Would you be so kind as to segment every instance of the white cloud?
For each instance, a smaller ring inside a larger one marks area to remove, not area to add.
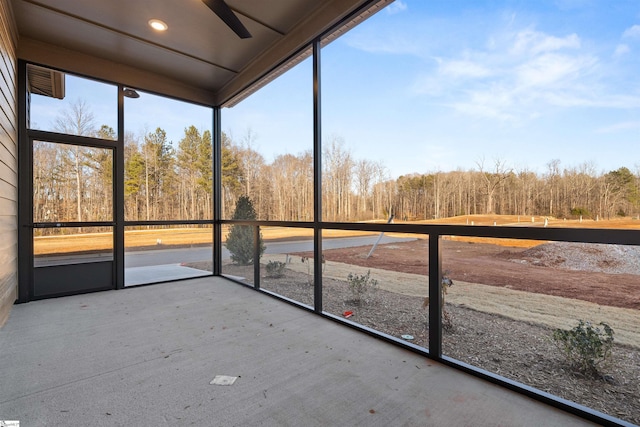
[[[500,121],[506,121],[513,122],[518,120],[516,112],[513,106],[514,102],[512,93],[505,91],[477,91],[470,94],[470,99],[452,103],[448,105],[458,112],[472,116],[496,119]]]
[[[439,97],[444,95],[447,91],[446,89],[448,85],[445,80],[444,80],[438,76],[428,75],[423,75],[416,78],[410,89],[412,93],[419,95],[426,95],[432,97]]]
[[[365,52],[374,53],[392,54],[421,56],[422,47],[419,42],[413,39],[409,35],[400,32],[390,31],[383,33],[377,33],[369,31],[357,31],[349,33],[345,36],[345,41],[347,45],[355,49],[361,50]]]
[[[518,84],[529,87],[533,86],[538,87],[549,87],[560,83],[577,79],[580,75],[586,72],[597,62],[594,58],[553,54],[544,54],[536,57],[516,67],[514,71],[517,77]]]
[[[505,11],[501,19],[501,26],[465,26],[463,21],[455,31],[444,21],[415,19],[382,28],[364,28],[352,34],[345,40],[350,46],[370,52],[412,56],[410,67],[421,67],[408,90],[415,95],[425,97],[432,105],[447,106],[459,114],[487,118],[513,125],[523,124],[538,117],[547,116],[565,108],[611,108],[620,109],[635,108],[640,102],[640,94],[623,85],[624,75],[629,75],[628,62],[611,60],[632,52],[631,37],[640,37],[640,25],[635,25],[624,31],[627,41],[606,45],[600,40],[588,39],[579,32],[556,32],[539,30],[531,21],[518,25],[523,19]]]
[[[392,4],[388,5],[385,9],[386,10],[388,14],[396,14],[407,10],[407,5],[404,1],[400,0],[395,0]]]
[[[575,49],[580,48],[581,44],[580,38],[575,34],[571,34],[564,37],[557,37],[548,35],[544,33],[529,29],[516,33],[514,44],[511,49],[511,53],[519,55],[522,54],[529,54],[534,55],[542,53],[555,51],[563,49]]]
[[[613,77],[617,71],[613,62],[599,58],[604,51],[590,43],[583,45],[577,34],[561,36],[529,29],[512,31],[498,31],[487,35],[485,40],[478,40],[475,49],[468,49],[437,58],[437,68],[429,65],[415,82],[412,88],[415,94],[427,95],[434,104],[445,105],[461,114],[492,119],[518,125],[561,109],[572,108],[602,108],[625,109],[640,108],[640,95],[620,86],[620,80]],[[631,50],[625,44],[619,44],[615,54],[622,55]]]
[[[620,57],[625,55],[629,53],[630,49],[628,45],[624,44],[621,44],[617,45],[613,54],[614,57]]]
[[[622,38],[640,38],[640,25],[633,25],[633,26],[625,30],[622,36]]]
[[[435,97],[443,96],[456,90],[457,87],[465,85],[472,81],[488,78],[492,76],[497,71],[488,67],[487,64],[478,59],[463,58],[457,59],[446,59],[438,57],[433,59],[437,65],[432,72],[428,72],[417,78],[410,89],[413,93]]]
[[[631,94],[608,94],[600,95],[598,94],[594,104],[601,107],[620,109],[640,109],[640,96]]]
[[[616,133],[620,131],[632,130],[636,129],[640,129],[640,121],[631,121],[629,122],[624,122],[601,128],[596,130],[597,133]]]
[[[442,62],[439,68],[439,72],[444,75],[450,77],[460,77],[481,78],[489,76],[492,74],[492,70],[481,64],[467,60],[453,60],[446,62]]]

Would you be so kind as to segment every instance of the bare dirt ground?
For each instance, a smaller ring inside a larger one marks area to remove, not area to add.
[[[602,305],[625,308],[640,309],[640,261],[631,266],[636,269],[635,274],[629,274],[632,270],[628,268],[629,255],[621,251],[618,256],[610,253],[614,245],[588,245],[560,243],[549,243],[531,248],[507,247],[493,244],[459,241],[443,240],[441,245],[442,255],[442,269],[455,281],[462,281],[587,301]],[[417,240],[410,243],[379,245],[370,258],[366,258],[370,248],[359,247],[324,251],[325,260],[371,268],[423,275],[428,274],[428,240]],[[623,262],[627,273],[613,274],[605,271],[616,273]],[[568,269],[567,265],[574,265],[574,270]]]

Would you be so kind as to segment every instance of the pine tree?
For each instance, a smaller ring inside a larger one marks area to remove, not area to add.
[[[226,247],[231,253],[231,258],[234,263],[242,265],[249,265],[254,263],[254,246],[253,227],[244,225],[233,225],[230,229],[226,242]],[[248,196],[241,196],[237,201],[234,213],[232,219],[237,220],[256,220],[256,213],[253,204]],[[259,252],[260,256],[264,253],[265,247],[261,234],[258,238]]]

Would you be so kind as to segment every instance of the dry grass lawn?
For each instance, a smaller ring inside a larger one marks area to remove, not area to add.
[[[127,249],[135,249],[156,246],[159,241],[162,245],[171,246],[208,245],[213,241],[211,228],[162,228],[145,230],[131,230],[126,232],[125,243]],[[113,245],[113,237],[111,233],[89,233],[54,236],[34,237],[34,251],[36,255],[110,250]],[[410,222],[396,221],[396,224],[429,224],[484,225],[544,227],[545,217],[529,217],[510,215],[466,215],[435,220]],[[548,227],[572,227],[618,229],[640,229],[640,220],[629,218],[619,218],[608,220],[570,220],[547,218]],[[279,227],[264,227],[260,230],[266,240],[312,239],[313,229]],[[492,239],[454,236],[450,239],[466,241],[479,241],[517,247],[529,247],[537,245],[540,241],[516,239]],[[326,238],[377,235],[377,233],[356,231],[324,230],[322,236]],[[223,242],[227,235],[224,231]]]

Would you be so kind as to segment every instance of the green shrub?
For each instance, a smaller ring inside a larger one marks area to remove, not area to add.
[[[286,265],[286,263],[278,261],[269,261],[266,266],[267,277],[274,278],[279,278],[284,276],[284,272]]]
[[[608,324],[601,322],[595,327],[589,322],[579,321],[578,325],[570,330],[555,329],[553,333],[553,339],[558,347],[563,353],[567,361],[582,372],[588,374],[596,375],[598,372],[598,367],[610,357],[613,344],[613,330]]]
[[[230,257],[233,262],[240,265],[249,265],[254,263],[254,230],[252,226],[242,225],[231,225],[225,246],[231,253]],[[250,199],[246,196],[241,196],[237,201],[234,213],[232,219],[237,220],[256,220],[256,212]],[[258,238],[259,250],[260,257],[264,253],[265,247],[261,234]]]
[[[356,305],[360,306],[361,305],[367,304],[372,301],[378,284],[377,280],[370,278],[370,271],[369,269],[365,275],[355,275],[351,273],[347,276],[348,285],[353,297],[352,301]]]

